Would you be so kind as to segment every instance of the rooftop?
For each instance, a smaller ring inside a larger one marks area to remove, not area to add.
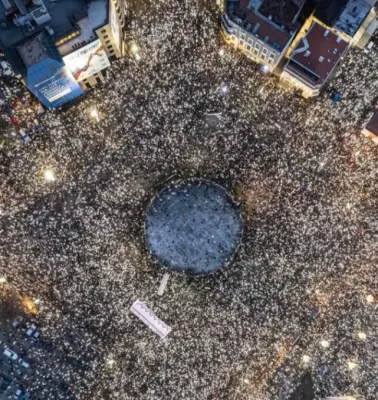
[[[349,0],[346,6],[334,25],[334,27],[340,31],[345,33],[348,35],[353,37],[360,27],[364,20],[365,20],[372,7],[363,0]]]
[[[34,37],[37,33],[42,31],[46,26],[50,26],[54,33],[54,39],[56,40],[67,35],[75,29],[76,23],[74,16],[75,14],[86,10],[86,0],[75,0],[53,1],[55,2],[45,1],[44,4],[48,14],[41,18],[40,6],[36,6],[28,0],[24,0],[24,4],[21,0],[17,2],[24,5],[27,12],[26,16],[21,14],[17,7],[6,8],[3,2],[0,1],[0,47],[7,49],[14,47],[22,43],[26,40]],[[22,21],[22,23],[17,22],[17,19]]]
[[[315,12],[315,16],[320,20],[326,24],[333,27],[346,34],[353,37],[369,13],[372,7],[371,5],[375,1],[369,0],[369,3],[363,0],[327,0],[320,2]]]
[[[348,43],[332,32],[319,24],[314,22],[311,26],[306,36],[300,40],[294,50],[286,68],[293,70],[307,80],[318,85],[323,83],[343,56],[348,47]]]
[[[371,132],[377,136],[378,136],[378,108],[377,108],[374,113],[371,119],[370,120],[367,124],[365,128],[366,129]]]
[[[228,1],[227,6],[227,13],[230,18],[248,32],[264,40],[267,44],[276,49],[282,51],[292,37],[292,35],[287,28],[278,25],[254,10],[253,6],[257,0],[241,0],[239,1]]]
[[[59,46],[59,51],[62,56],[64,56],[85,45],[91,42],[96,39],[96,35],[94,30],[106,24],[108,16],[108,0],[92,0],[88,5],[87,16],[76,23],[80,29],[80,35],[69,41]]]
[[[282,25],[288,29],[294,31],[297,29],[297,25],[295,23],[298,17],[299,13],[302,8],[304,4],[305,0],[263,0],[258,12],[267,18],[271,19],[275,23],[281,26]]]

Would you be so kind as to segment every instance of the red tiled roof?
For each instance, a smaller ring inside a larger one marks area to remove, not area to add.
[[[275,27],[264,19],[248,9],[249,0],[240,0],[239,4],[235,3],[234,6],[234,13],[240,16],[243,21],[243,26],[244,30],[250,22],[251,26],[250,31],[252,32],[256,25],[259,24],[259,29],[255,32],[262,41],[265,37],[269,37],[267,44],[268,43],[271,47],[275,42],[279,45],[281,50],[286,46],[291,37],[291,35]]]
[[[370,120],[366,126],[366,129],[374,134],[378,136],[378,107],[377,109]]]
[[[295,49],[292,54],[291,59],[303,67],[319,77],[316,84],[322,84],[327,78],[346,51],[348,47],[348,43],[335,34],[319,24],[314,22],[305,37],[299,41]],[[291,63],[291,67],[295,69],[295,64]]]

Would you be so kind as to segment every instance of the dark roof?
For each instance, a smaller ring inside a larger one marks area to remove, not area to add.
[[[51,20],[39,26],[33,23],[34,30],[30,31],[26,26],[16,26],[12,21],[14,13],[7,16],[4,4],[0,0],[0,48],[4,49],[11,48],[20,44],[29,39],[34,37],[48,25],[54,30],[54,39],[58,40],[75,29],[75,22],[73,15],[86,9],[87,0],[63,0],[65,1],[53,2],[45,1],[44,4],[51,17]]]
[[[378,136],[378,107],[372,117],[368,123],[365,128],[369,131]]]
[[[297,27],[293,22],[296,18],[305,1],[306,0],[264,0],[257,11],[267,18],[271,18],[273,22],[279,25],[283,25],[289,29],[295,31]]]
[[[333,26],[333,25],[341,14],[349,0],[323,0],[317,5],[315,13],[315,17],[324,23],[329,26]]]
[[[321,85],[327,79],[329,75],[345,53],[348,47],[348,43],[335,34],[316,22],[314,22],[311,26],[306,36],[298,42],[293,52],[288,65],[290,69],[294,69],[306,79]]]

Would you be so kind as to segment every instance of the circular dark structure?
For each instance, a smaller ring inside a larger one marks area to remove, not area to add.
[[[149,251],[160,263],[172,270],[183,271],[190,275],[206,275],[211,274],[228,265],[236,252],[241,241],[243,230],[243,220],[237,205],[223,187],[208,181],[196,179],[192,179],[169,184],[152,201],[147,212],[145,228],[146,232],[146,240]]]

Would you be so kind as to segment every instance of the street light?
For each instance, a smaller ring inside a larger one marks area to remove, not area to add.
[[[133,54],[137,54],[139,50],[139,49],[136,43],[133,43],[131,47],[131,51]]]
[[[330,342],[326,340],[322,340],[320,343],[323,348],[328,348],[330,346]]]
[[[98,123],[100,120],[99,115],[97,110],[95,109],[94,108],[91,112],[91,117],[93,117]]]
[[[357,367],[357,363],[356,363],[352,361],[348,361],[348,362],[347,364],[349,369],[352,370],[356,368]]]
[[[224,84],[221,88],[221,90],[223,94],[227,94],[229,92],[229,88],[225,85]]]
[[[308,363],[310,361],[310,357],[308,355],[304,355],[302,358],[302,359],[304,363]]]
[[[7,282],[6,278],[4,277],[0,277],[0,284],[3,284]]]
[[[374,301],[375,300],[373,295],[370,295],[366,296],[366,301],[369,303],[373,303]]]
[[[365,340],[367,337],[366,333],[365,333],[361,331],[357,333],[357,335],[360,340]]]
[[[224,49],[223,48],[219,50],[219,55],[222,56],[225,54]]]
[[[46,181],[51,182],[55,181],[56,179],[53,171],[49,169],[46,169],[44,172],[44,177]]]

